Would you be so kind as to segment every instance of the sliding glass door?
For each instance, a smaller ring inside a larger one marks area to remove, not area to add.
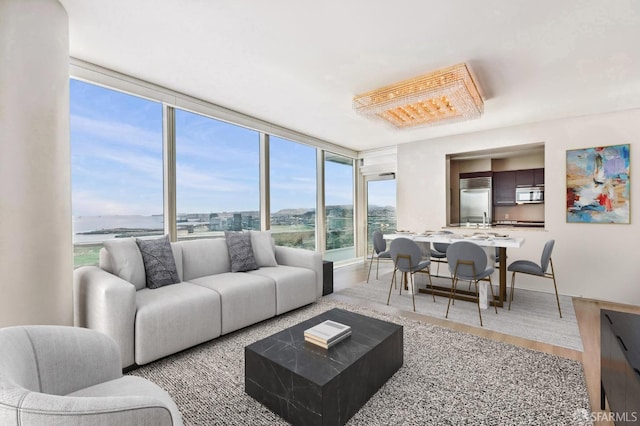
[[[397,227],[396,206],[396,182],[394,174],[387,177],[383,177],[367,178],[367,253],[370,253],[373,245],[372,235],[374,231],[379,230],[384,234],[395,232]]]

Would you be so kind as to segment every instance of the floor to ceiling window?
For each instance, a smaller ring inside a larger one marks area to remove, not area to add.
[[[162,104],[81,81],[71,79],[70,84],[70,121],[73,231],[74,255],[75,266],[97,264],[99,251],[104,240],[127,236],[162,235],[163,228]]]
[[[395,179],[388,179],[384,180],[367,180],[367,253],[371,253],[372,245],[372,233],[377,230],[384,234],[393,233],[397,230],[396,207],[396,183]]]
[[[70,119],[72,166],[73,237],[75,266],[97,264],[103,241],[113,238],[160,236],[176,227],[178,239],[219,237],[227,230],[259,230],[262,223],[268,223],[277,244],[321,251],[327,260],[345,260],[355,258],[354,211],[354,157],[330,153],[312,145],[317,143],[300,134],[301,142],[274,136],[213,118],[218,110],[215,105],[197,104],[199,114],[180,109],[167,102],[166,93],[156,92],[130,78],[125,86],[134,94],[125,93],[120,78],[105,78],[106,72],[96,76],[97,85],[72,78],[70,84]],[[269,181],[264,194],[260,193],[261,154],[265,156]],[[317,217],[318,190],[324,188],[324,217]],[[324,157],[324,182],[318,182],[317,162],[320,154]],[[175,135],[165,135],[168,151],[164,153],[163,128],[175,130]],[[261,137],[270,142],[268,152],[261,152]],[[269,200],[268,211],[260,211],[261,198]],[[162,195],[166,193],[170,202],[175,195],[175,205],[167,206]],[[175,162],[163,173],[164,162],[174,158]],[[252,121],[245,116],[238,121],[250,127]],[[169,222],[175,208],[176,220]],[[283,128],[285,134],[296,134]],[[174,99],[181,99],[177,92]]]
[[[178,239],[220,236],[225,231],[260,230],[259,150],[259,133],[255,131],[200,115],[182,110],[176,109],[175,114],[176,144],[176,202]]]
[[[354,231],[354,178],[353,159],[343,156],[326,152],[325,157],[325,192],[326,248],[325,259],[337,261],[355,258]]]
[[[299,247],[315,251],[316,208],[316,149],[302,144],[275,137],[270,137],[270,207],[271,211],[270,218],[271,233],[277,245]]]

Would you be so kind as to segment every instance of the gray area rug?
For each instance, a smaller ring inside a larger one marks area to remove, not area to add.
[[[516,289],[513,303],[509,312],[506,302],[504,308],[498,308],[498,315],[492,308],[482,311],[483,328],[507,334],[571,349],[583,352],[583,347],[571,297],[560,295],[560,302],[563,318],[559,317],[554,293],[548,293]],[[359,298],[386,305],[391,277],[391,272],[380,273],[380,279],[375,281],[375,269],[369,282],[362,282],[336,293]],[[458,301],[450,308],[448,320],[480,328],[477,306],[474,302]],[[448,298],[437,296],[435,304],[430,294],[418,293],[416,297],[416,312],[433,317],[444,319],[447,307]],[[404,291],[401,296],[395,288],[391,295],[390,305],[408,311],[413,311],[411,294]],[[449,278],[434,278],[432,284],[449,287],[451,282]],[[421,288],[425,288],[426,278],[425,274],[416,274],[416,281]],[[458,283],[465,291],[468,287],[468,282]],[[553,285],[550,280],[543,280],[543,284]],[[494,291],[497,295],[498,288],[495,284]]]
[[[426,323],[379,313],[368,308],[348,305],[328,300],[323,300],[315,304],[247,328],[139,368],[129,373],[149,379],[167,390],[176,402],[187,425],[283,425],[287,423],[244,393],[244,346],[334,307],[338,307],[404,325],[404,365],[365,405],[347,424],[354,425],[574,425],[591,424],[583,413],[591,412],[581,364],[575,361],[474,336]]]

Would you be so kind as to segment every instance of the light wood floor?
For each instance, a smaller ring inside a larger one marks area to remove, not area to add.
[[[471,326],[453,322],[445,319],[432,317],[372,302],[335,293],[340,290],[349,287],[366,280],[368,264],[357,264],[336,268],[334,272],[334,293],[328,297],[348,303],[371,307],[391,314],[423,321],[501,342],[507,343],[564,357],[582,362],[592,411],[600,413],[600,309],[608,309],[640,314],[640,306],[635,306],[578,298],[573,299],[578,324],[584,348],[584,352],[577,351],[548,344],[508,335],[478,327]],[[598,426],[613,425],[612,422],[601,421],[594,423]],[[381,272],[388,269],[381,264]]]

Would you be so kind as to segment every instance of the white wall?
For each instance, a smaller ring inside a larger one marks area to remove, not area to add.
[[[66,12],[57,0],[1,0],[0,5],[0,146],[0,327],[21,324],[72,324],[72,267],[69,120],[69,78],[68,69],[69,53],[68,20]]]
[[[412,143],[398,146],[397,188],[398,206],[398,228],[419,231],[439,228],[446,224],[447,174],[446,155],[456,153],[545,141],[545,230],[517,230],[510,234],[524,236],[527,240],[522,248],[508,251],[509,262],[519,259],[539,260],[544,242],[551,238],[556,240],[553,258],[560,293],[568,295],[640,305],[640,206],[640,185],[633,182],[635,166],[640,164],[640,150],[633,147],[640,138],[640,109],[604,115],[566,119]],[[631,143],[631,224],[584,224],[566,223],[566,150]],[[553,291],[552,281],[533,277],[518,277],[517,287]]]

